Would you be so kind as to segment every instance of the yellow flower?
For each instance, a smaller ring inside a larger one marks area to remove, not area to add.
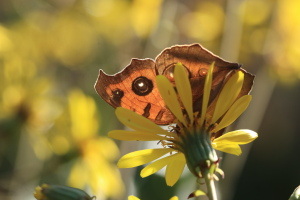
[[[69,152],[78,152],[76,159],[72,160],[72,165],[69,173],[67,182],[69,186],[82,189],[89,188],[95,195],[110,198],[117,198],[123,193],[124,188],[118,168],[114,164],[115,160],[119,157],[119,150],[114,141],[110,138],[98,135],[99,130],[101,125],[99,125],[100,115],[97,115],[97,109],[96,104],[93,98],[87,95],[79,89],[72,89],[67,96],[68,100],[68,108],[55,123],[51,137],[49,137],[49,141],[51,142],[53,151],[59,155],[63,155]]]
[[[81,155],[73,162],[68,179],[68,184],[73,187],[82,189],[90,186],[91,191],[96,195],[100,194],[105,197],[117,197],[121,195],[124,189],[120,174],[118,170],[113,163],[119,155],[119,151],[114,141],[107,137],[99,136],[97,132],[99,132],[99,116],[95,114],[97,109],[94,99],[87,95],[86,95],[79,89],[74,89],[68,94],[69,115],[65,120],[69,120],[70,128],[69,130],[64,130],[58,131],[60,141],[64,131],[66,133],[65,137],[66,141],[71,142],[68,147],[75,147],[77,152]],[[62,148],[59,142],[54,144],[52,149],[56,149],[56,152],[65,152]]]
[[[241,150],[239,145],[249,143],[258,137],[256,132],[249,130],[239,130],[227,133],[219,137],[218,133],[222,133],[223,129],[231,124],[240,116],[250,103],[251,99],[251,95],[241,95],[244,81],[244,77],[245,71],[237,70],[230,76],[219,93],[216,99],[209,103],[213,77],[213,64],[210,68],[205,81],[202,108],[201,113],[193,111],[191,86],[182,64],[178,63],[175,67],[174,75],[176,90],[166,77],[161,75],[157,76],[156,81],[160,92],[167,106],[176,118],[169,130],[165,130],[144,117],[124,108],[116,108],[116,114],[119,120],[134,131],[117,130],[109,132],[110,137],[121,140],[135,140],[148,141],[159,140],[163,148],[153,149],[147,149],[133,152],[125,155],[119,160],[118,165],[121,168],[129,168],[139,166],[147,163],[152,162],[141,171],[141,176],[146,177],[156,172],[166,166],[166,172],[165,176],[167,185],[172,186],[178,181],[186,164],[192,173],[199,178],[203,177],[204,170],[208,170],[212,176],[218,168],[218,163],[219,159],[214,149],[237,155],[241,155]],[[178,102],[178,95],[180,100]]]
[[[23,134],[25,141],[28,141],[35,154],[38,159],[43,160],[49,159],[52,154],[51,148],[46,136],[54,122],[61,112],[60,105],[52,95],[54,90],[53,81],[50,76],[40,77],[37,74],[35,64],[30,63],[28,59],[21,56],[16,52],[11,52],[2,58],[0,54],[0,60],[3,60],[3,64],[0,68],[0,127],[1,131],[7,132],[7,135],[16,135]],[[10,152],[9,148],[15,149],[15,145],[11,145],[14,141],[8,141],[9,137],[5,137],[1,142],[0,146],[6,152]],[[8,158],[13,155],[7,154]],[[23,153],[24,151],[19,152]]]

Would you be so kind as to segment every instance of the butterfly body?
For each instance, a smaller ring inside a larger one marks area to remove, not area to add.
[[[165,104],[158,90],[155,79],[156,75],[165,75],[174,85],[174,68],[177,63],[181,63],[185,68],[191,84],[193,97],[193,103],[194,111],[201,111],[202,98],[205,78],[211,64],[214,62],[213,80],[210,101],[213,101],[228,78],[233,70],[241,70],[245,73],[246,79],[240,95],[248,94],[251,89],[254,76],[241,69],[239,64],[228,62],[215,55],[198,44],[190,45],[177,45],[166,49],[157,56],[155,60],[149,59],[132,59],[131,63],[120,72],[113,75],[107,75],[101,69],[95,87],[98,94],[108,103],[114,107],[124,107],[146,117],[157,124],[164,125],[170,124],[174,120],[174,116]]]

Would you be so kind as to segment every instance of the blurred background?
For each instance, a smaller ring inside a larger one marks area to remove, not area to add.
[[[106,136],[109,130],[123,128],[114,115],[114,109],[107,105],[94,91],[94,85],[100,68],[110,74],[114,74],[126,66],[132,58],[155,58],[164,48],[179,44],[199,43],[216,54],[228,60],[241,63],[246,70],[256,75],[252,104],[232,129],[242,128],[256,130],[260,137],[251,145],[245,145],[241,156],[222,155],[221,165],[226,177],[218,182],[220,200],[287,199],[300,182],[300,125],[299,121],[300,105],[300,2],[296,0],[197,0],[150,0],[0,0],[0,200],[27,200],[34,199],[32,194],[36,186],[42,183],[67,185],[84,189],[91,195],[96,195],[98,200],[122,200],[133,194],[144,200],[165,200],[176,194],[183,200],[196,188],[196,180],[188,173],[184,173],[179,183],[171,188],[166,186],[163,176],[155,175],[142,179],[138,176],[140,169],[117,169],[115,164],[119,157],[131,151],[146,148],[137,142],[130,143],[114,141]]]

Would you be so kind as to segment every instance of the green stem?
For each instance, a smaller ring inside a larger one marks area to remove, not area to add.
[[[209,169],[205,169],[203,175],[206,183],[207,191],[207,195],[209,199],[210,200],[217,200],[217,195],[215,186],[214,181],[212,174],[211,174]]]

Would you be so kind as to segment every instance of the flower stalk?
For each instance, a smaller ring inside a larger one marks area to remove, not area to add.
[[[210,200],[217,200],[217,194],[214,182],[213,172],[212,174],[211,171],[209,169],[205,169],[203,173],[203,174],[205,181],[207,189],[207,196],[209,199]]]

